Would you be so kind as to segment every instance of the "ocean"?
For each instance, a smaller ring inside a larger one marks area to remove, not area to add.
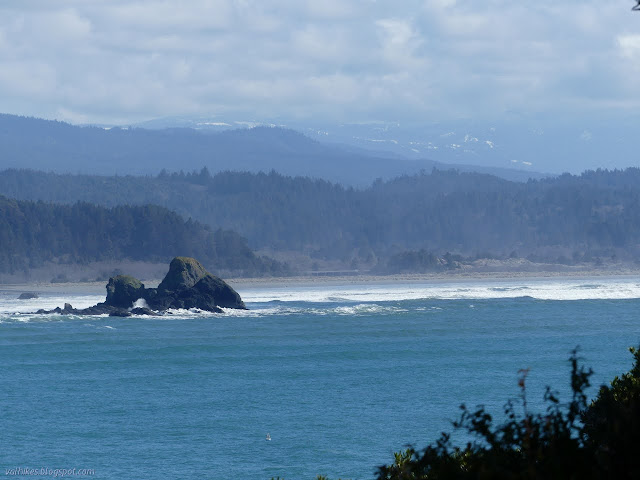
[[[518,398],[518,370],[528,368],[527,399],[530,409],[542,411],[544,387],[549,385],[569,400],[569,354],[577,346],[584,364],[594,369],[590,394],[632,366],[628,348],[640,344],[640,277],[527,279],[374,284],[236,287],[250,310],[211,314],[181,310],[162,317],[130,318],[35,315],[27,312],[69,304],[82,308],[104,300],[104,289],[46,287],[37,300],[16,300],[21,290],[0,287],[0,474],[24,478],[65,477],[100,479],[227,479],[266,480],[278,476],[287,480],[314,479],[319,473],[333,478],[373,479],[378,465],[392,462],[393,454],[411,443],[419,448],[435,441],[459,415],[459,404],[483,405],[500,420],[505,401]]]

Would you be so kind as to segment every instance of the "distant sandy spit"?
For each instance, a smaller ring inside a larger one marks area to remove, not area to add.
[[[519,279],[532,281],[550,279],[559,280],[566,279],[592,278],[596,277],[603,278],[640,277],[640,269],[602,270],[536,271],[490,272],[453,272],[426,274],[365,275],[342,276],[302,276],[280,277],[244,278],[230,278],[225,280],[236,289],[245,288],[284,288],[288,286],[303,287],[369,284],[400,284],[466,282],[483,281],[499,282]]]
[[[70,282],[60,283],[42,282],[20,283],[0,283],[0,291],[9,292],[14,292],[18,295],[25,292],[50,294],[55,293],[91,295],[103,295],[106,299],[106,281],[94,281],[92,282]],[[156,287],[159,281],[155,282],[145,282],[145,286]]]
[[[481,281],[494,282],[516,280],[554,280],[587,278],[609,278],[640,277],[640,268],[630,267],[591,269],[565,267],[560,269],[555,265],[549,265],[546,271],[542,265],[537,265],[537,269],[521,270],[493,270],[465,269],[443,272],[423,274],[402,274],[384,275],[360,274],[344,276],[320,275],[303,275],[286,277],[226,278],[224,279],[236,289],[249,288],[319,287],[324,286],[371,284],[405,284],[428,283],[479,282]],[[0,291],[47,293],[63,292],[102,295],[106,295],[106,281],[94,281],[92,282],[76,282],[56,283],[44,282],[0,284]],[[157,280],[144,280],[145,287],[155,287],[161,282]]]
[[[89,282],[79,283],[72,282],[62,283],[34,282],[32,283],[24,283],[0,284],[0,292],[8,293],[13,292],[17,298],[21,293],[32,293],[50,295],[60,294],[61,295],[93,295],[106,297],[106,282]]]

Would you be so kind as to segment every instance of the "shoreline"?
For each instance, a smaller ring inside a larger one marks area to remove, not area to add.
[[[609,278],[627,278],[640,277],[640,269],[624,268],[619,269],[603,268],[604,269],[566,270],[479,271],[471,270],[428,273],[408,273],[380,275],[366,273],[353,275],[302,275],[283,277],[231,277],[223,279],[235,289],[299,287],[350,285],[412,284],[423,283],[506,282],[516,280],[540,281],[547,280]],[[32,291],[37,292],[66,291],[72,289],[82,289],[89,294],[101,295],[106,293],[106,281],[92,281],[90,282],[66,282],[62,283],[40,282],[32,282],[0,283],[0,290],[20,292]],[[156,286],[161,280],[141,280],[148,287]]]
[[[329,286],[367,284],[373,285],[388,284],[445,283],[476,282],[480,281],[493,282],[500,282],[516,280],[524,280],[537,281],[553,279],[557,280],[568,279],[617,278],[627,278],[640,277],[640,269],[626,269],[622,270],[608,269],[594,270],[566,271],[490,271],[480,272],[476,271],[425,273],[416,273],[381,275],[367,274],[343,276],[327,276],[323,275],[313,276],[306,275],[285,277],[228,278],[224,280],[235,288],[288,287],[286,286],[308,287],[323,285]]]

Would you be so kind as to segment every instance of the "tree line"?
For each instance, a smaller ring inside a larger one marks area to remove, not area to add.
[[[0,195],[0,272],[12,273],[40,266],[47,262],[86,264],[90,262],[106,260],[132,260],[166,262],[178,255],[195,257],[213,272],[231,272],[247,275],[282,274],[288,271],[287,266],[268,258],[257,256],[248,246],[246,240],[233,231],[211,228],[190,219],[186,220],[179,215],[165,208],[151,205],[103,207],[84,202],[67,205],[9,199]]]
[[[577,261],[598,256],[614,256],[635,259],[640,252],[640,170],[636,168],[619,171],[600,170],[520,183],[485,174],[435,170],[385,181],[379,180],[367,188],[356,189],[318,179],[285,176],[277,173],[222,172],[213,176],[204,168],[191,173],[162,171],[156,176],[120,176],[64,175],[26,170],[6,170],[0,173],[0,193],[14,198],[65,203],[83,201],[107,206],[157,204],[216,228],[232,229],[248,239],[251,248],[302,252],[318,258],[363,260],[399,254],[407,250],[431,252],[440,256],[448,252],[469,256],[479,255],[514,256],[565,261]]]

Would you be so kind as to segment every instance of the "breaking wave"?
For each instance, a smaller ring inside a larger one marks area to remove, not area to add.
[[[323,303],[342,302],[356,302],[360,303],[417,300],[493,299],[525,297],[540,300],[584,300],[629,299],[640,298],[640,278],[632,279],[604,279],[596,283],[585,282],[584,279],[568,280],[513,280],[501,282],[493,281],[477,282],[367,285],[330,286],[279,288],[248,289],[240,292],[245,302],[265,303],[274,301]]]
[[[410,311],[437,313],[443,306],[429,305],[416,301],[458,300],[473,301],[496,299],[510,299],[556,301],[637,299],[640,295],[640,278],[627,278],[601,279],[568,279],[451,282],[402,284],[398,283],[382,284],[352,284],[340,286],[319,284],[312,286],[269,287],[237,289],[250,310],[223,309],[223,313],[214,313],[193,309],[175,309],[156,316],[135,316],[131,318],[156,319],[193,319],[204,318],[213,319],[231,317],[241,318],[300,315],[309,316],[370,316],[401,315]],[[77,308],[84,308],[103,301],[104,297],[75,291],[73,296],[62,293],[42,294],[40,298],[25,301],[17,299],[16,291],[0,291],[0,323],[25,322],[53,322],[90,318],[85,316],[56,314],[44,315],[32,313],[40,309],[50,309],[70,303]],[[107,315],[90,317],[103,324]],[[469,308],[473,308],[473,303],[468,303]]]

